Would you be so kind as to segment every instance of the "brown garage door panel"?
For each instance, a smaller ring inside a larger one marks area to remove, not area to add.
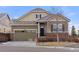
[[[24,32],[15,32],[15,40],[22,41],[34,40],[36,35],[36,33],[32,32],[26,32],[22,31]]]

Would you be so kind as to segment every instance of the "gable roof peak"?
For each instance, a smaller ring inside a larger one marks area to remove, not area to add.
[[[0,18],[1,18],[7,15],[7,13],[4,13],[0,12]]]
[[[36,8],[31,11],[32,12],[44,12],[48,13],[49,12],[42,8]]]

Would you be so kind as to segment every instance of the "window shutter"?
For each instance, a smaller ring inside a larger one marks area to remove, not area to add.
[[[62,28],[64,32],[64,23],[62,27]]]
[[[53,32],[53,25],[51,25],[51,32]]]
[[[36,18],[38,18],[38,15],[36,13]]]

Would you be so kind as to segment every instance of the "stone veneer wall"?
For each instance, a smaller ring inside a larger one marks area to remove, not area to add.
[[[46,41],[46,42],[51,40],[51,41],[52,43],[53,41],[52,42],[53,39],[57,39],[57,34],[55,33],[47,33],[46,36],[38,38],[37,40],[38,42],[42,41],[40,42],[45,41]],[[64,41],[67,41],[69,37],[68,33],[58,33],[59,39],[64,39]]]
[[[48,38],[56,38],[57,37],[57,33],[47,33],[46,36]],[[68,37],[68,33],[58,33],[59,38],[67,38]]]

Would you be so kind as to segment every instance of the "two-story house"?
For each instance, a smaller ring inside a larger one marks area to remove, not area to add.
[[[0,13],[0,43],[2,41],[6,41],[10,40],[10,38],[11,26],[10,27],[11,20],[8,14],[4,13]]]
[[[0,33],[10,33],[11,29],[10,22],[11,21],[9,15],[5,13],[0,13]]]
[[[27,41],[28,39],[28,41],[32,40],[30,41],[46,41],[44,40],[56,42],[57,41],[65,41],[67,39],[68,35],[68,23],[70,20],[66,17],[60,14],[51,14],[47,11],[41,8],[37,8],[35,9],[34,9],[26,14],[19,18],[15,21],[14,20],[12,24],[11,25],[13,34],[12,32],[11,36],[12,40],[19,41],[24,41],[22,40]]]

